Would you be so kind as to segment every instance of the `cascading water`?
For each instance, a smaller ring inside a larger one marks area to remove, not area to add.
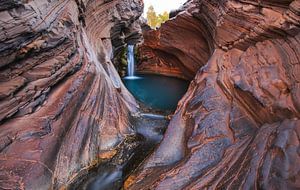
[[[133,78],[131,79],[135,78],[134,74],[135,66],[134,48],[134,45],[128,45],[127,57],[128,67],[128,77],[125,78]]]

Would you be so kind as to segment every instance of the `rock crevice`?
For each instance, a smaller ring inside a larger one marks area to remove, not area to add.
[[[112,63],[114,49],[118,49],[118,44],[124,45],[125,42],[115,38],[110,32],[120,23],[124,23],[120,31],[116,36],[136,34],[136,43],[141,36],[137,21],[142,12],[143,2],[138,0],[112,1],[78,0],[47,0],[14,1],[6,0],[0,2],[0,123],[0,189],[55,189],[67,187],[83,174],[101,162],[99,156],[104,152],[114,151],[129,135],[135,134],[129,121],[129,114],[137,111],[137,105],[134,99],[123,85]]]
[[[137,171],[130,176],[126,184],[126,189],[261,189],[300,189],[299,179],[299,146],[300,142],[299,135],[300,123],[299,118],[299,93],[298,86],[299,66],[300,32],[299,1],[241,1],[226,0],[220,1],[190,0],[178,11],[172,14],[173,18],[156,31],[144,31],[145,42],[140,48],[140,54],[148,57],[140,64],[140,70],[173,75],[185,78],[194,77],[187,93],[180,102],[161,143],[152,154]]]

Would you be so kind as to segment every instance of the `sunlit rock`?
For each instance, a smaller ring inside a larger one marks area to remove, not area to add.
[[[142,13],[143,5],[142,1],[135,0],[117,1],[92,0],[66,1],[61,0],[57,1],[51,0],[17,1],[5,0],[0,3],[0,129],[0,189],[55,189],[67,187],[87,171],[101,162],[99,155],[113,150],[130,135],[135,134],[129,121],[129,115],[136,112],[137,105],[134,99],[123,85],[111,62],[114,52],[119,46],[123,46],[132,33],[136,33],[137,39],[141,37],[139,26],[136,22]],[[123,42],[119,37],[124,36]],[[113,32],[117,29],[118,33]]]
[[[140,54],[144,59],[139,67],[141,72],[153,72],[187,78],[194,77],[184,98],[180,101],[176,112],[170,123],[162,141],[152,154],[145,161],[128,179],[125,184],[125,189],[155,189],[159,190],[176,189],[300,189],[299,174],[300,169],[299,144],[300,118],[299,101],[299,58],[300,52],[299,1],[222,1],[190,0],[179,11],[171,13],[173,18],[156,31],[144,31],[145,43],[140,46]]]

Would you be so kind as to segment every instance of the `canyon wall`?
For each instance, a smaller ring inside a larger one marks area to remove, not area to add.
[[[139,63],[137,68],[137,72],[142,73],[154,73],[181,78],[189,80],[193,79],[199,68],[205,64],[213,52],[214,48],[212,41],[207,41],[206,37],[212,38],[208,32],[205,23],[200,23],[197,18],[193,17],[190,13],[195,9],[195,5],[190,7],[183,7],[176,11],[170,13],[171,19],[165,23],[157,30],[151,30],[150,28],[146,28],[143,30],[144,42],[138,46],[139,54]],[[189,9],[191,11],[182,11],[185,9]],[[177,19],[174,19],[175,15]]]
[[[104,160],[113,156],[121,144],[126,138],[135,134],[130,125],[128,117],[130,113],[136,112],[137,105],[134,99],[123,85],[111,61],[113,54],[117,52],[127,43],[136,43],[140,40],[141,34],[140,28],[136,21],[142,13],[144,3],[140,0],[12,0],[1,0],[0,5],[0,150],[0,189],[55,189],[67,187],[79,177]]]
[[[196,189],[300,189],[300,183],[300,44],[300,1],[296,0],[277,1],[273,0],[256,1],[244,0],[190,0],[179,11],[172,13],[173,18],[156,31],[150,30],[145,32],[145,43],[140,48],[140,54],[146,57],[139,67],[149,72],[164,73],[185,78],[189,78],[195,74],[187,93],[180,102],[161,143],[140,167],[137,171],[128,178],[125,184],[125,189],[156,189],[161,190]]]

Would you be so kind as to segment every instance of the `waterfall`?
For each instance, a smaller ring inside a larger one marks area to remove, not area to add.
[[[130,77],[134,77],[135,62],[134,51],[134,45],[128,45],[127,61],[128,63],[128,76]]]

